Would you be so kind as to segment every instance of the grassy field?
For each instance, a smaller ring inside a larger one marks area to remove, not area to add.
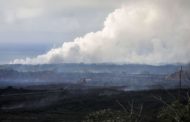
[[[0,106],[0,121],[3,122],[56,122],[80,122],[86,119],[90,114],[98,111],[107,110],[115,112],[119,111],[121,113],[129,112],[132,110],[138,113],[142,108],[141,117],[141,122],[161,122],[158,118],[159,112],[165,107],[173,102],[177,100],[178,94],[178,90],[160,90],[138,91],[130,91],[126,92],[118,90],[111,88],[97,88],[93,89],[83,90],[78,89],[70,90],[66,90],[62,89],[54,91],[42,90],[35,90],[13,89],[1,89]],[[183,89],[181,93],[181,102],[186,103],[187,101],[187,93],[190,91],[187,89]]]

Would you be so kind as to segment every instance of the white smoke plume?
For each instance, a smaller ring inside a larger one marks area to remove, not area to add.
[[[10,63],[17,64],[32,64],[55,63],[121,63],[130,63],[151,64],[155,65],[159,64],[178,63],[186,63],[190,62],[190,2],[187,0],[165,0],[161,1],[155,0],[143,0],[141,1],[131,2],[124,5],[120,8],[109,14],[104,22],[102,30],[96,32],[92,32],[88,33],[82,37],[77,37],[74,41],[68,42],[64,42],[60,48],[56,48],[51,50],[45,54],[32,58],[20,59],[16,59]]]

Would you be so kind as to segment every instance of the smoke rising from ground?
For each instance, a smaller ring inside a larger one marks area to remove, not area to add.
[[[64,42],[62,46],[58,48],[53,49],[46,53],[33,58],[20,59],[16,59],[10,63],[17,64],[32,64],[55,63],[121,63],[130,63],[151,64],[155,65],[156,64],[181,63],[186,63],[190,62],[190,13],[190,2],[184,0],[180,0],[154,1],[153,0],[149,1],[145,0],[146,1],[130,2],[118,9],[108,15],[104,22],[103,29],[96,32],[92,32],[88,33],[82,37],[77,37],[74,41],[68,42]]]

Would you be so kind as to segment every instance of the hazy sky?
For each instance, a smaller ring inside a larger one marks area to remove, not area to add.
[[[92,31],[96,31],[103,27],[103,22],[108,13],[112,12],[116,8],[120,7],[123,2],[124,1],[120,0],[110,2],[110,0],[49,0],[0,0],[0,63],[8,63],[16,58],[32,57],[46,52],[50,49],[55,47],[59,47],[63,42],[67,41],[71,41],[78,36],[81,36],[88,32]]]
[[[0,0],[0,63],[20,63],[27,64],[50,63],[81,63],[79,62],[88,63],[132,63],[155,64],[178,63],[186,63],[190,61],[190,0],[67,0]]]

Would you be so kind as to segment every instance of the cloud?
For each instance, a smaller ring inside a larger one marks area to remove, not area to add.
[[[4,0],[0,0],[0,35],[4,35],[0,40],[0,46],[5,42],[16,42],[21,44],[24,43],[29,43],[27,44],[42,42],[51,44],[53,39],[53,44],[57,44],[57,42],[61,42],[70,40],[79,35],[82,35],[90,31],[96,31],[102,27],[102,23],[105,17],[109,12],[114,10],[118,4],[121,4],[121,0],[115,2],[111,2],[108,0],[103,1],[97,0],[83,0],[85,1],[73,0],[66,1],[60,0]],[[28,36],[27,39],[22,39],[22,36],[16,36],[19,38],[10,38],[16,35],[20,35],[27,36],[25,33],[37,38],[35,40]],[[57,35],[54,37],[50,36],[52,35]],[[44,39],[41,39],[42,35]]]
[[[64,42],[62,46],[58,48],[52,49],[46,53],[33,58],[20,59],[16,59],[10,63],[17,64],[32,64],[55,63],[121,63],[130,63],[151,64],[155,65],[156,64],[181,63],[186,63],[190,62],[190,22],[189,24],[190,18],[189,10],[190,12],[189,2],[185,0],[177,0],[159,1],[143,0],[141,1],[130,2],[124,5],[120,8],[109,14],[104,22],[104,27],[100,30],[96,32],[92,32],[88,33],[82,37],[78,37],[70,42]]]

